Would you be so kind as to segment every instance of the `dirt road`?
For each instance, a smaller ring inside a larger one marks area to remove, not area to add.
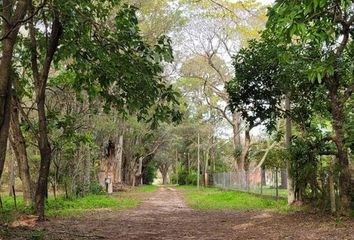
[[[51,220],[42,226],[49,232],[45,239],[146,239],[162,239],[166,240],[173,239],[252,239],[354,239],[354,221],[345,221],[338,224],[328,217],[301,213],[283,214],[260,211],[205,211],[193,210],[187,207],[183,199],[181,192],[172,188],[160,188],[157,192],[146,194],[144,201],[136,208],[123,211],[98,211],[76,218]]]

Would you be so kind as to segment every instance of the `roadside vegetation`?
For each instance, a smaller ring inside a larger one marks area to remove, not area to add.
[[[23,213],[36,215],[40,221],[50,217],[81,213],[89,209],[134,207],[139,201],[134,195],[155,191],[157,186],[135,187],[151,183],[215,186],[242,191],[241,193],[200,188],[198,193],[186,186],[186,199],[196,208],[277,209],[285,205],[285,201],[258,197],[244,192],[288,198],[288,205],[307,205],[336,216],[350,214],[354,205],[354,4],[353,0],[320,0],[308,1],[273,0],[268,7],[260,0],[105,0],[96,1],[3,0],[0,5],[0,188],[3,196],[18,196],[16,207],[11,198],[5,197],[0,205],[0,221],[6,222]],[[112,197],[99,195],[107,191]],[[127,193],[113,193],[126,189]]]
[[[46,202],[47,210],[47,217],[67,217],[76,216],[92,210],[105,209],[117,210],[133,208],[137,206],[140,202],[139,194],[156,191],[159,187],[151,185],[143,185],[124,192],[117,192],[110,196],[105,194],[90,194],[83,197],[73,197],[65,198],[64,194],[55,198],[51,195]],[[9,224],[22,215],[28,215],[33,211],[31,207],[26,207],[22,198],[17,198],[16,208],[13,197],[6,196],[2,197],[3,207],[0,213],[0,218],[3,223]]]
[[[246,210],[268,210],[285,211],[289,211],[293,209],[287,206],[287,203],[285,199],[276,199],[268,197],[260,196],[244,192],[232,191],[226,191],[216,188],[209,188],[201,187],[198,192],[196,186],[178,186],[177,189],[185,190],[183,191],[187,204],[194,209],[204,209],[209,210],[216,209],[220,209],[227,210],[225,209]]]

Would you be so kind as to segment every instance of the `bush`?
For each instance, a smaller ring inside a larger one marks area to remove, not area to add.
[[[179,170],[178,176],[175,174],[171,175],[171,180],[173,183],[177,183],[177,177],[178,177],[178,184],[183,185],[197,185],[197,173],[195,170],[191,170],[189,173],[188,170],[183,168]]]
[[[143,172],[143,183],[147,185],[151,185],[156,177],[157,168],[156,167],[152,162],[149,162]]]
[[[98,181],[94,181],[92,182],[91,182],[89,187],[89,191],[91,194],[100,195],[105,194],[105,192],[104,188],[100,185]]]

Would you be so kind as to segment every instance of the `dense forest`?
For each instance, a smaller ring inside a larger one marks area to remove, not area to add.
[[[354,203],[354,95],[354,28],[354,2],[347,0],[330,0],[302,1],[278,0],[271,4],[265,1],[163,0],[105,0],[97,1],[75,0],[69,1],[47,0],[2,0],[0,4],[1,43],[0,82],[0,171],[2,195],[21,195],[24,202],[42,221],[45,217],[46,199],[50,196],[81,197],[106,191],[110,193],[160,180],[160,184],[201,185],[212,185],[217,182],[216,173],[237,173],[250,189],[249,183],[259,171],[262,184],[266,185],[269,173],[276,177],[276,188],[287,190],[288,203],[309,204],[325,211],[347,215]]]

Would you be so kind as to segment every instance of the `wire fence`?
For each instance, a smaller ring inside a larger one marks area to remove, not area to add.
[[[220,188],[230,190],[235,190],[276,197],[285,198],[287,197],[287,189],[281,186],[281,175],[279,170],[268,170],[258,169],[260,170],[242,171],[237,172],[217,173],[213,173],[213,185]]]

